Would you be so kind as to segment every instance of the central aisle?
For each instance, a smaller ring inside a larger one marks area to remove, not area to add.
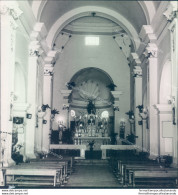
[[[85,164],[76,165],[75,167],[75,171],[70,177],[66,186],[64,187],[68,188],[70,187],[83,188],[87,187],[92,188],[119,188],[120,186],[118,181],[114,176],[110,169],[108,164],[102,164],[92,163],[92,160],[91,163]]]

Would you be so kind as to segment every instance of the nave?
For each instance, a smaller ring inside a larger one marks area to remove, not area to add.
[[[170,159],[163,159],[149,160],[145,153],[138,154],[133,151],[109,151],[110,156],[107,160],[95,159],[79,159],[75,157],[63,156],[65,157],[60,156],[56,157],[52,156],[45,157],[41,159],[33,159],[26,163],[23,163],[3,169],[4,176],[4,182],[5,188],[52,188],[59,189],[93,188],[93,189],[98,188],[118,189],[131,188],[178,188],[178,168],[172,167]]]

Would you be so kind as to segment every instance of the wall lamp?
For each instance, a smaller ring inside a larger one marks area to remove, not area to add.
[[[43,124],[47,124],[47,120],[43,120]]]
[[[27,119],[31,119],[32,118],[32,114],[27,113],[26,116]]]

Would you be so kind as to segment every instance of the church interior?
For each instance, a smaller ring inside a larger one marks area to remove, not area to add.
[[[178,188],[178,183],[178,43],[178,1],[163,1],[77,0],[37,0],[7,1],[0,1],[1,28],[0,99],[0,188],[7,188],[133,188]]]

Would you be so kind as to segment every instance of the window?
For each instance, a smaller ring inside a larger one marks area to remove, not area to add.
[[[89,37],[85,37],[85,45],[92,46],[98,46],[99,44],[99,37],[93,37],[87,36]]]

